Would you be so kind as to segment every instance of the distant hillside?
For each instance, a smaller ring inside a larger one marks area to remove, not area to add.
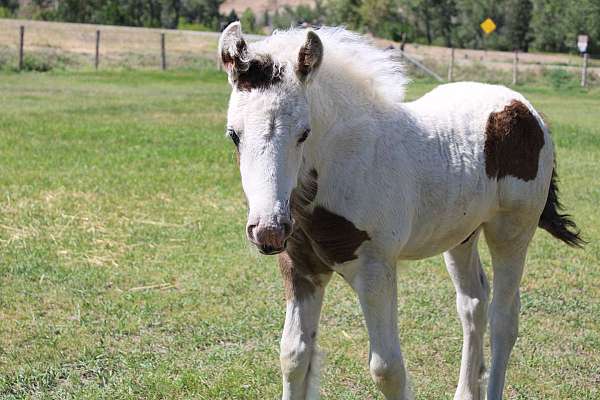
[[[295,7],[302,4],[306,5],[315,6],[315,0],[225,0],[225,2],[221,5],[220,10],[221,13],[227,15],[231,10],[235,10],[238,15],[242,13],[245,9],[249,8],[257,15],[261,15],[266,10],[273,12],[278,9],[282,8],[287,5],[288,6]]]

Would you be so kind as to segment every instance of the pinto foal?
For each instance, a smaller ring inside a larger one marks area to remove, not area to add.
[[[263,254],[278,254],[287,302],[280,357],[283,380],[283,399],[317,399],[319,374],[316,338],[324,293],[333,272],[339,273],[357,293],[365,318],[370,342],[369,366],[374,381],[387,399],[407,399],[411,397],[398,336],[396,262],[400,259],[420,259],[442,253],[457,293],[457,307],[464,334],[460,372],[455,399],[484,399],[501,399],[509,356],[518,334],[519,289],[527,248],[538,225],[571,246],[583,245],[573,221],[559,213],[552,138],[542,118],[523,96],[505,87],[466,82],[443,85],[414,102],[403,103],[406,78],[390,53],[376,48],[359,36],[343,29],[288,30],[249,45],[243,40],[240,23],[233,23],[221,34],[218,51],[233,89],[228,110],[227,131],[237,149],[243,187],[249,206],[247,237]],[[489,285],[479,259],[477,242],[483,230],[493,262],[493,296],[489,312],[492,351],[488,385],[484,378],[483,338],[488,318]]]

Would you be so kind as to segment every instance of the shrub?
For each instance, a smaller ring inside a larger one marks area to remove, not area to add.
[[[577,85],[576,78],[574,74],[570,73],[564,69],[560,68],[553,68],[544,71],[544,76],[550,85],[555,89],[560,89],[564,88],[573,87]]]

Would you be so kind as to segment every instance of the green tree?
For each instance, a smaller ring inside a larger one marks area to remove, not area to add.
[[[298,5],[294,11],[294,15],[297,23],[308,23],[312,24],[318,21],[318,16],[313,8],[309,6],[305,5]]]
[[[268,9],[265,9],[263,13],[263,16],[261,21],[259,22],[263,25],[262,26],[266,27],[270,26],[270,15]]]
[[[581,0],[577,2],[577,6],[570,7],[566,11],[567,30],[566,31],[566,46],[569,50],[576,51],[577,36],[581,34],[585,34],[589,37],[587,53],[600,54],[600,1],[596,0]]]
[[[532,39],[531,22],[533,7],[531,0],[506,0],[505,15],[506,15],[505,22],[504,33],[509,44],[513,49],[517,49],[527,52]]]
[[[273,27],[276,29],[288,29],[298,24],[297,23],[294,13],[293,9],[289,6],[285,6],[281,11],[277,10],[275,12],[272,19]]]
[[[9,17],[16,13],[19,7],[19,1],[17,0],[0,0],[0,18],[5,17]]]
[[[506,42],[502,34],[502,30],[504,23],[504,0],[492,1],[494,0],[456,0],[457,18],[456,16],[457,24],[454,30],[453,37],[458,47],[475,48],[497,48],[501,46],[506,46]],[[487,35],[481,30],[480,25],[486,18],[490,18],[497,24],[497,30],[491,34]]]
[[[172,29],[176,29],[178,24],[181,10],[181,0],[163,0],[161,3],[161,26],[167,28]]]
[[[455,0],[435,0],[433,3],[435,7],[434,10],[435,12],[434,21],[436,29],[443,38],[445,46],[449,47],[453,46],[454,21],[456,20],[457,14],[456,4]]]
[[[424,34],[428,44],[432,44],[433,40],[433,26],[432,22],[433,8],[433,0],[409,0],[404,2],[407,9],[411,11],[414,26],[417,35]],[[414,36],[412,39],[416,39]]]
[[[240,20],[242,24],[243,30],[249,33],[258,33],[259,30],[257,28],[256,17],[254,13],[250,8],[246,8],[246,9],[242,14]]]
[[[327,9],[327,23],[331,25],[345,25],[349,28],[355,30],[362,30],[363,24],[362,16],[360,10],[362,4],[362,0],[326,0],[325,5]]]
[[[233,8],[228,15],[226,19],[226,21],[228,24],[239,20],[239,18],[237,14]]]
[[[534,0],[534,11],[532,21],[532,26],[535,36],[533,43],[536,49],[544,51],[565,51],[567,48],[567,25],[564,23],[565,11],[570,5],[565,5],[565,1],[559,0]]]
[[[394,40],[400,40],[402,32],[402,23],[403,19],[398,9],[398,6],[395,0],[364,0],[359,8],[360,17],[367,29],[376,36]]]
[[[197,23],[202,25],[211,30],[219,30],[221,17],[218,9],[223,2],[223,0],[182,0],[181,5],[181,16],[189,23]],[[234,14],[234,18],[232,21],[229,17],[229,23],[238,19],[237,14],[232,10]]]

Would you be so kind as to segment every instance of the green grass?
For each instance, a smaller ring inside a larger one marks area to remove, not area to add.
[[[228,90],[224,76],[216,72],[101,72],[0,74],[0,399],[277,399],[280,389],[278,342],[284,315],[283,290],[274,257],[260,257],[247,244],[243,235],[246,212],[233,150],[223,134]],[[600,399],[600,234],[598,165],[600,161],[600,93],[523,86],[522,90],[551,122],[556,142],[563,200],[591,243],[584,251],[574,251],[539,231],[530,250],[522,293],[523,303],[520,335],[510,363],[507,392],[510,399]],[[401,340],[418,399],[451,399],[457,381],[461,335],[454,304],[454,290],[439,257],[403,266],[399,273]],[[347,286],[337,276],[330,286],[323,313],[321,343],[327,353],[322,390],[325,399],[381,399],[369,378],[367,367],[368,342],[357,300]],[[431,83],[415,82],[408,91],[411,99],[433,87]],[[484,250],[483,259],[489,272],[489,257]]]

